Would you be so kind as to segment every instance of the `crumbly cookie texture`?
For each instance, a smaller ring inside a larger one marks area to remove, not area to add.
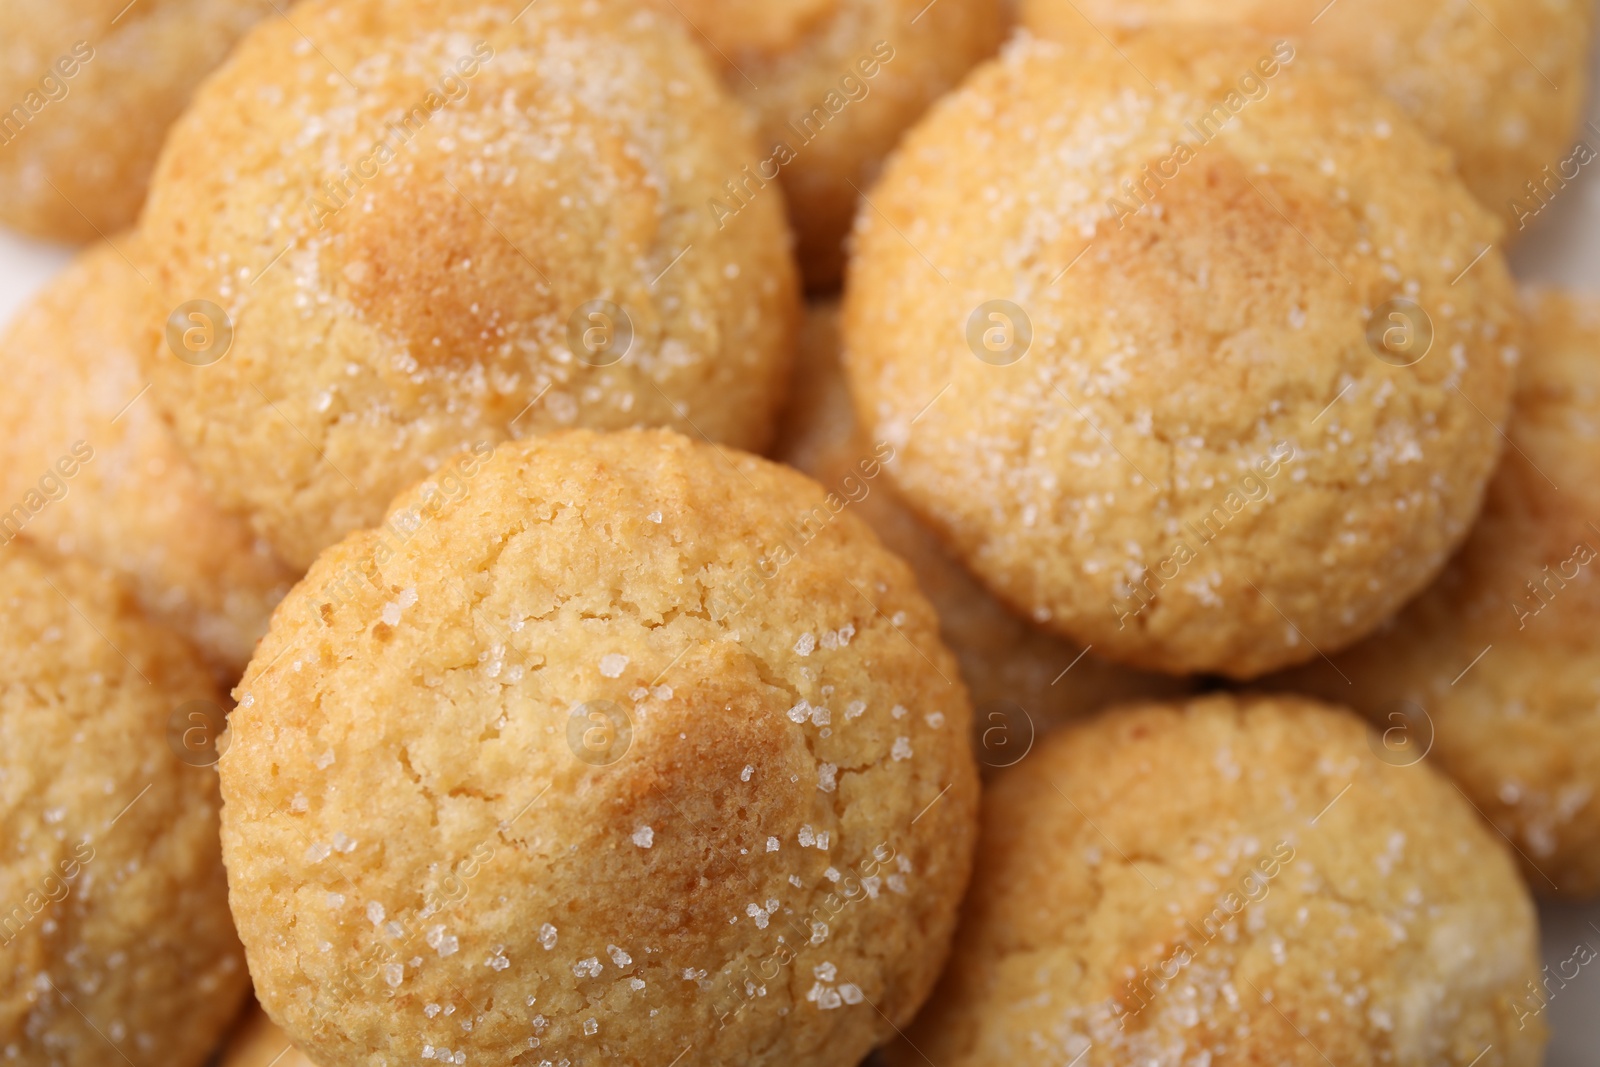
[[[1350,645],[1427,584],[1466,534],[1498,455],[1517,352],[1515,297],[1490,218],[1454,176],[1449,159],[1378,93],[1286,43],[1197,28],[1140,35],[1107,60],[1022,37],[941,102],[901,145],[857,224],[858,254],[844,301],[845,358],[857,409],[871,436],[896,447],[896,485],[988,586],[1023,613],[1117,661],[1172,673],[1209,672],[1244,679]]]
[[[196,1067],[204,1063],[235,1014],[248,986],[244,957],[229,916],[218,842],[218,788],[214,770],[182,763],[168,746],[174,717],[189,702],[205,702],[220,712],[220,695],[198,655],[179,636],[146,621],[109,573],[75,561],[54,560],[22,540],[0,550],[0,922],[0,1050],[13,1062],[61,1067],[97,1067],[124,1061],[139,1067]]]
[[[601,1056],[666,1065],[690,1046],[702,1064],[852,1064],[916,1012],[941,967],[968,872],[978,804],[967,694],[908,568],[817,485],[790,469],[663,431],[573,432],[505,445],[475,467],[457,498],[419,490],[400,496],[386,528],[354,534],[324,554],[284,602],[242,683],[223,766],[223,846],[236,917],[262,1005],[322,1067],[352,1067],[465,1054],[467,1062],[584,1062]]]
[[[998,769],[1022,758],[1036,737],[1064,723],[1115,703],[1182,696],[1193,689],[1194,682],[1116,665],[1019,617],[990,594],[944,549],[932,532],[895,495],[886,472],[894,463],[893,446],[870,440],[857,425],[840,361],[837,302],[823,300],[808,307],[798,352],[791,395],[775,454],[851,503],[851,509],[873,528],[888,547],[911,565],[918,583],[936,609],[943,638],[957,658],[974,707],[975,749],[981,765]]]
[[[944,0],[932,6],[924,0],[784,0],[756,5],[737,0],[655,0],[661,9],[682,14],[722,68],[726,85],[760,116],[759,152],[706,207],[720,219],[730,220],[755,199],[774,196],[768,185],[781,184],[797,240],[797,254],[807,286],[822,291],[838,286],[845,264],[844,243],[862,191],[870,188],[887,153],[932,102],[953,87],[972,67],[995,52],[1009,18],[997,0]]]
[[[165,314],[141,274],[139,241],[129,233],[85,251],[25,307],[0,338],[0,427],[0,542],[21,536],[114,569],[135,590],[146,613],[188,636],[234,682],[294,575],[240,518],[220,512],[163,419],[140,370],[141,353],[160,344]]]
[[[1532,990],[1539,968],[1535,910],[1508,851],[1447,782],[1427,765],[1394,768],[1374,758],[1365,724],[1348,713],[1299,698],[1215,695],[1180,704],[1135,704],[1053,735],[987,792],[974,878],[950,966],[905,1042],[891,1046],[891,1063],[971,1067],[990,1064],[1178,1067],[1199,1062],[1243,1062],[1305,1067],[1330,1064],[1531,1067],[1541,1062],[1546,1023]]]
[[[1569,175],[1588,84],[1588,52],[1593,16],[1592,0],[1473,0],[1468,4],[1443,0],[1343,0],[1322,10],[1261,0],[1021,0],[1022,23],[1034,32],[1085,48],[1112,52],[1108,43],[1150,26],[1237,23],[1265,34],[1290,36],[1370,81],[1396,102],[1423,130],[1453,151],[1466,186],[1506,222],[1513,237],[1529,224],[1544,200],[1564,186],[1562,161]]]
[[[132,7],[124,0],[12,0],[0,8],[0,222],[40,237],[86,242],[133,224],[145,197],[150,175],[168,128],[187,103],[198,82],[216,66],[251,25],[274,10],[271,0],[142,0]]]
[[[1520,372],[1508,448],[1471,536],[1437,581],[1380,631],[1345,654],[1277,679],[1276,683],[1347,700],[1388,733],[1395,761],[1430,756],[1517,847],[1528,883],[1536,893],[1583,898],[1600,894],[1600,591],[1600,484],[1600,301],[1552,291],[1529,295],[1529,351]]]
[[[317,1067],[257,1005],[252,1005],[238,1026],[221,1055],[218,1067]]]
[[[788,374],[799,292],[780,197],[763,198],[720,227],[705,204],[755,153],[754,126],[676,21],[622,0],[462,5],[446,0],[316,0],[257,28],[202,90],[169,139],[143,223],[169,304],[205,298],[227,312],[232,347],[204,367],[156,351],[151,369],[177,432],[225,506],[246,511],[283,557],[300,568],[347,532],[377,523],[391,498],[458,450],[572,426],[667,425],[747,448],[767,444]]]

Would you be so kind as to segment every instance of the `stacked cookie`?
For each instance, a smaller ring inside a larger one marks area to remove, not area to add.
[[[0,344],[7,627],[0,699],[10,912],[0,953],[0,1050],[23,1064],[204,1063],[255,990],[222,1063],[855,1064],[878,1047],[895,1063],[1536,1065],[1546,1040],[1532,891],[1583,898],[1600,890],[1600,748],[1590,636],[1600,507],[1590,508],[1600,311],[1562,293],[1519,300],[1502,254],[1501,197],[1569,132],[1590,12],[1553,3],[1523,29],[1564,87],[1548,99],[1504,53],[1520,46],[1435,3],[1286,15],[1252,7],[1021,5],[1022,29],[991,59],[1012,12],[999,2],[660,4],[639,0],[305,0],[248,31],[167,131],[137,228],[120,231],[145,188],[125,153],[94,245],[28,308]],[[1377,27],[1387,65],[1361,49],[1354,19]]]

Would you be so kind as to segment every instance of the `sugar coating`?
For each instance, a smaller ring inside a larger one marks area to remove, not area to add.
[[[846,293],[843,334],[855,405],[870,433],[900,451],[892,474],[909,501],[998,595],[1027,616],[1118,661],[1174,673],[1203,671],[1244,678],[1336,650],[1362,636],[1428,582],[1466,533],[1498,453],[1516,356],[1515,299],[1493,222],[1453,175],[1448,154],[1430,144],[1390,102],[1319,60],[1246,33],[1197,29],[1144,35],[1106,59],[1023,37],[944,100],[905,139],[857,223],[858,259]],[[1432,350],[1404,368],[1379,360],[1365,338],[1374,309],[1397,296],[1418,302],[1432,319]],[[1031,320],[1031,347],[1009,366],[981,361],[967,342],[970,317],[995,298],[1015,302]],[[1177,166],[1175,145],[1263,61],[1277,69],[1267,90]],[[1150,166],[1176,175],[1142,200],[1129,191]]]
[[[187,103],[195,86],[216,66],[251,25],[274,10],[271,0],[142,0],[132,7],[123,0],[16,0],[0,7],[0,95],[13,139],[0,147],[0,222],[43,238],[88,242],[134,223],[167,129]],[[12,109],[21,106],[28,118],[19,131]]]
[[[1109,47],[1097,29],[1115,40],[1148,25],[1240,23],[1265,34],[1291,36],[1372,82],[1395,101],[1423,130],[1453,151],[1466,184],[1483,203],[1509,223],[1513,238],[1519,230],[1513,198],[1536,212],[1540,203],[1525,187],[1530,180],[1543,187],[1546,166],[1556,173],[1575,145],[1588,81],[1587,57],[1593,14],[1591,0],[1544,0],[1534,5],[1515,0],[1342,0],[1323,11],[1262,0],[1022,0],[1021,21],[1034,32],[1098,50]]]
[[[654,0],[663,11],[682,14],[720,67],[727,87],[759,115],[758,155],[742,161],[759,180],[749,181],[738,169],[723,178],[734,182],[738,200],[720,189],[714,195],[729,209],[742,210],[741,201],[773,197],[762,179],[777,169],[796,238],[796,252],[808,289],[836,289],[845,265],[844,241],[863,190],[868,189],[890,149],[931,103],[998,47],[1007,18],[1004,4],[986,0],[854,0],[783,0],[753,4],[739,0]],[[793,154],[773,154],[781,143]]]
[[[987,791],[974,880],[947,973],[908,1038],[890,1047],[890,1063],[972,1067],[983,1064],[1179,1067],[1209,1063],[1424,1065],[1535,1067],[1547,1035],[1528,986],[1539,974],[1536,912],[1508,851],[1441,775],[1425,765],[1401,768],[1380,763],[1369,749],[1365,723],[1346,712],[1299,698],[1215,695],[1180,704],[1133,704],[1051,736]]]
[[[414,1062],[431,1048],[485,1063],[595,1058],[668,1063],[693,1042],[698,1063],[852,1063],[910,1019],[937,975],[967,875],[978,801],[966,694],[911,574],[853,515],[839,514],[787,558],[778,553],[791,519],[826,506],[823,489],[790,469],[663,431],[569,432],[502,447],[424,538],[382,554],[375,532],[356,533],[325,553],[282,605],[241,686],[221,775],[231,900],[261,1002],[322,1067]],[[399,627],[377,618],[378,597],[328,599],[327,578],[369,559],[380,586],[418,592]],[[864,997],[829,1009],[806,996],[824,959]],[[815,707],[863,702],[867,710],[848,723],[793,722],[785,712],[802,699]],[[796,633],[853,627],[849,644],[797,656]],[[348,853],[305,851],[343,832],[360,843]],[[616,678],[595,669],[611,654],[629,661]],[[369,922],[364,901],[381,903],[384,925]],[[832,791],[818,788],[823,765],[835,767]],[[390,987],[382,969],[398,963],[404,974]],[[757,593],[734,610],[744,582]],[[897,704],[921,713],[893,719]]]
[[[219,799],[214,771],[181,763],[169,748],[169,720],[186,702],[222,700],[203,662],[182,637],[148,622],[110,574],[75,561],[57,561],[21,541],[0,551],[0,797],[3,801],[0,919],[0,1050],[14,1062],[90,1067],[126,1060],[138,1067],[200,1067],[230,1024],[249,986],[244,957],[230,921],[217,837]]]
[[[943,638],[957,657],[975,709],[975,740],[980,763],[997,767],[1022,754],[1031,729],[1039,733],[1114,702],[1183,695],[1193,683],[1114,665],[1074,644],[1020,618],[987,591],[944,549],[935,535],[895,494],[879,452],[856,421],[840,360],[837,301],[817,301],[808,306],[796,361],[791,396],[774,454],[852,502],[850,506],[915,572],[918,584],[936,608]],[[1024,710],[1026,722],[1015,714],[1014,706]],[[845,707],[844,719],[853,718],[851,707]]]
[[[752,125],[676,21],[620,0],[461,5],[442,0],[315,2],[258,27],[202,90],[169,139],[142,224],[160,268],[158,283],[171,304],[204,297],[227,309],[236,333],[221,362],[197,368],[155,352],[151,369],[176,430],[224,504],[247,513],[286,559],[301,567],[345,533],[377,522],[391,498],[460,450],[573,426],[668,425],[747,448],[765,445],[787,375],[798,289],[779,198],[762,201],[719,228],[704,202],[755,151]],[[592,301],[610,302],[627,316],[585,310]]]
[[[1435,583],[1373,637],[1334,659],[1338,672],[1322,663],[1276,681],[1330,697],[1337,694],[1374,720],[1379,729],[1399,729],[1420,747],[1431,741],[1430,755],[1522,853],[1525,876],[1535,893],[1583,898],[1600,894],[1600,580],[1600,484],[1600,302],[1550,290],[1528,295],[1529,351],[1520,371],[1509,435],[1516,449],[1507,451],[1487,494],[1484,511],[1467,542]]]
[[[141,352],[157,346],[166,312],[137,270],[150,272],[136,237],[125,234],[85,251],[21,310],[0,339],[0,376],[8,387],[0,392],[0,508],[39,502],[39,480],[50,474],[65,494],[27,515],[21,530],[37,542],[115,569],[135,590],[146,613],[187,635],[233,681],[295,576],[240,518],[220,511],[164,421],[140,371]],[[74,474],[63,478],[58,464],[65,456]]]

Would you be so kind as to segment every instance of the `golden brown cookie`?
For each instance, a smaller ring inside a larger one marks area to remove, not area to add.
[[[252,1003],[223,1051],[218,1067],[317,1067],[305,1054],[295,1047],[284,1032],[278,1028],[258,1005]]]
[[[1539,974],[1536,914],[1510,854],[1445,780],[1427,766],[1393,768],[1374,758],[1365,724],[1350,714],[1300,698],[1216,696],[1179,704],[1130,705],[1053,735],[987,792],[975,873],[949,967],[905,1043],[891,1046],[891,1064],[936,1063],[939,1067],[1242,1063],[1295,1067],[1390,1064],[1394,1067],[1537,1067],[1545,1041],[1545,1021],[1532,992]]]
[[[1196,29],[1145,34],[1116,53],[1073,60],[1062,46],[1022,38],[938,105],[907,137],[857,221],[858,253],[844,304],[846,365],[863,425],[897,450],[896,486],[990,588],[1029,617],[1113,659],[1149,669],[1249,677],[1341,648],[1365,634],[1429,581],[1466,533],[1498,454],[1516,354],[1515,297],[1490,218],[1454,176],[1450,163],[1386,98],[1286,43]]]
[[[500,446],[452,501],[411,491],[397,499],[389,527],[354,534],[326,552],[284,602],[242,683],[223,765],[224,845],[234,910],[261,1002],[321,1067],[365,1067],[424,1059],[670,1062],[691,1046],[700,1064],[852,1064],[912,1017],[941,966],[968,871],[978,803],[966,690],[911,574],[841,502],[794,470],[664,431],[574,432]],[[416,508],[425,514],[406,540],[393,525]]]
[[[269,0],[35,0],[10,0],[0,7],[0,222],[42,237],[86,242],[118,231],[134,222],[166,131],[197,86],[253,23],[274,10]]]
[[[1529,299],[1530,333],[1508,437],[1512,443],[1490,487],[1482,515],[1467,542],[1437,581],[1390,623],[1349,652],[1278,681],[1349,702],[1387,733],[1390,760],[1405,764],[1429,755],[1517,848],[1530,886],[1541,894],[1588,898],[1600,893],[1600,578],[1600,357],[1600,302],[1552,291]]]
[[[870,187],[886,154],[931,102],[954,86],[971,67],[994,52],[1009,19],[998,0],[779,0],[754,5],[743,0],[656,0],[657,6],[681,14],[722,67],[726,85],[760,116],[759,150],[705,206],[721,222],[730,222],[757,198],[772,198],[771,185],[781,184],[797,241],[797,254],[807,286],[821,291],[838,286],[845,262],[844,242],[861,193]]]
[[[851,509],[871,526],[888,547],[911,565],[918,583],[938,613],[941,634],[957,658],[975,710],[975,743],[979,763],[992,769],[1020,761],[1036,737],[1068,721],[1117,702],[1180,696],[1194,687],[1190,681],[1129,669],[1104,661],[1086,649],[1033,626],[1009,611],[947,554],[934,535],[898,500],[883,473],[894,462],[892,445],[868,440],[856,423],[840,361],[837,302],[814,302],[808,309],[801,336],[791,395],[775,456],[811,476],[851,504]]]
[[[225,507],[245,510],[287,561],[302,567],[346,532],[378,522],[390,498],[456,451],[571,426],[606,428],[661,424],[747,448],[767,444],[787,380],[798,291],[779,197],[763,199],[720,228],[705,204],[756,153],[752,125],[676,21],[620,0],[556,0],[464,6],[445,0],[315,0],[253,31],[174,128],[143,220],[170,304],[202,317],[156,355],[153,372],[180,437]]]
[[[218,781],[186,734],[200,729],[208,745],[221,721],[220,696],[200,659],[180,637],[146,621],[109,574],[76,561],[56,561],[20,540],[0,549],[0,935],[0,1055],[8,1062],[73,1067],[126,1063],[138,1067],[199,1067],[232,1021],[248,986],[245,962],[227,910],[227,887],[218,849]]]
[[[0,341],[0,543],[19,535],[115,569],[133,587],[147,613],[191,638],[214,664],[236,679],[293,576],[242,519],[220,512],[162,418],[140,369],[140,352],[158,344],[165,314],[144,277],[136,238],[125,235],[87,251],[23,307]]]
[[[1588,52],[1593,15],[1592,0],[1469,0],[1343,0],[1297,4],[1267,0],[1022,0],[1022,23],[1038,34],[1114,55],[1107,41],[1122,39],[1144,27],[1236,23],[1267,35],[1291,37],[1373,83],[1395,101],[1422,129],[1452,150],[1468,188],[1506,222],[1513,237],[1593,156],[1592,149],[1573,159],[1588,81]]]

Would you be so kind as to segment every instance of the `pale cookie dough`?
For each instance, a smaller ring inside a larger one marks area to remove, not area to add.
[[[953,87],[970,68],[995,52],[1010,17],[998,0],[772,0],[758,4],[742,0],[654,0],[661,9],[681,14],[722,67],[726,85],[761,117],[760,152],[724,178],[730,183],[705,205],[719,221],[730,221],[755,199],[774,196],[767,186],[781,184],[797,240],[797,254],[808,287],[821,290],[837,287],[845,265],[844,241],[862,191],[869,188],[888,152],[930,103]]]
[[[260,1001],[321,1067],[366,1067],[424,1060],[670,1063],[692,1045],[696,1064],[851,1065],[909,1021],[939,973],[969,869],[978,802],[966,690],[909,569],[811,480],[776,464],[662,431],[574,432],[504,446],[476,468],[466,491],[402,539],[390,527],[354,534],[326,552],[285,601],[240,687],[221,775],[231,899]],[[399,497],[393,515],[419,505],[416,492]]]
[[[227,316],[186,361],[165,348],[153,352],[153,373],[179,436],[225,507],[245,511],[284,558],[300,568],[347,532],[378,522],[390,498],[456,451],[576,425],[603,429],[660,424],[745,448],[768,443],[787,382],[799,294],[780,198],[763,199],[720,228],[705,203],[756,151],[754,127],[676,20],[619,0],[550,0],[465,6],[445,0],[313,0],[250,33],[171,132],[143,223],[170,307],[207,299]]]
[[[1515,297],[1490,218],[1454,176],[1450,163],[1387,99],[1318,59],[1243,31],[1152,32],[1078,61],[1061,46],[1021,38],[938,105],[902,144],[857,222],[858,252],[844,304],[846,363],[857,408],[870,435],[896,447],[896,486],[991,589],[1028,616],[1116,661],[1172,673],[1209,672],[1242,679],[1338,650],[1363,636],[1423,587],[1465,536],[1499,452],[1517,350]]]
[[[1293,37],[1378,86],[1430,135],[1452,149],[1467,187],[1506,222],[1513,237],[1594,157],[1592,149],[1574,159],[1586,95],[1593,11],[1592,0],[1318,0],[1299,4],[1263,0],[1022,0],[1022,23],[1037,33],[1097,50],[1147,26],[1240,23],[1264,34]]]
[[[889,1058],[894,1067],[932,1062],[940,1067],[1112,1067],[1244,1063],[1291,1067],[1538,1067],[1547,1025],[1533,992],[1539,972],[1536,912],[1509,852],[1448,783],[1428,766],[1391,767],[1374,758],[1365,724],[1348,713],[1298,698],[1212,696],[1181,704],[1133,704],[1053,735],[987,793],[975,874],[950,963],[933,998]]]
[[[187,103],[195,87],[224,57],[251,25],[274,10],[269,0],[52,0],[9,0],[0,6],[0,222],[45,238],[88,242],[134,223],[167,129]]]
[[[1512,444],[1490,486],[1482,516],[1465,546],[1431,587],[1375,635],[1329,664],[1320,663],[1278,681],[1350,702],[1389,735],[1389,759],[1402,763],[1430,755],[1519,850],[1528,882],[1536,893],[1584,898],[1600,894],[1600,581],[1600,330],[1600,301],[1551,291],[1529,299],[1531,330],[1509,433]]]
[[[0,549],[0,1062],[57,1067],[200,1067],[230,1024],[249,986],[244,958],[227,909],[227,887],[218,847],[218,790],[214,770],[179,760],[172,739],[189,725],[183,707],[197,701],[220,713],[220,695],[200,659],[179,636],[146,621],[109,574],[76,561],[59,561],[20,541]]]
[[[159,344],[165,313],[140,273],[139,242],[130,234],[89,249],[31,300],[0,339],[0,543],[19,535],[115,569],[133,587],[147,613],[190,637],[219,669],[236,679],[294,575],[240,518],[222,513],[201,484],[200,476],[174,440],[140,370],[140,353]]]
[[[1191,681],[1120,667],[1032,625],[1010,612],[945,551],[933,534],[897,499],[884,473],[894,454],[891,445],[869,441],[856,424],[840,362],[837,303],[814,303],[807,312],[798,353],[791,396],[775,456],[811,476],[851,504],[891,550],[911,564],[918,583],[935,608],[944,640],[956,655],[975,710],[975,746],[980,764],[993,770],[1020,760],[1037,737],[1065,722],[1120,701],[1181,696],[1194,687]]]

